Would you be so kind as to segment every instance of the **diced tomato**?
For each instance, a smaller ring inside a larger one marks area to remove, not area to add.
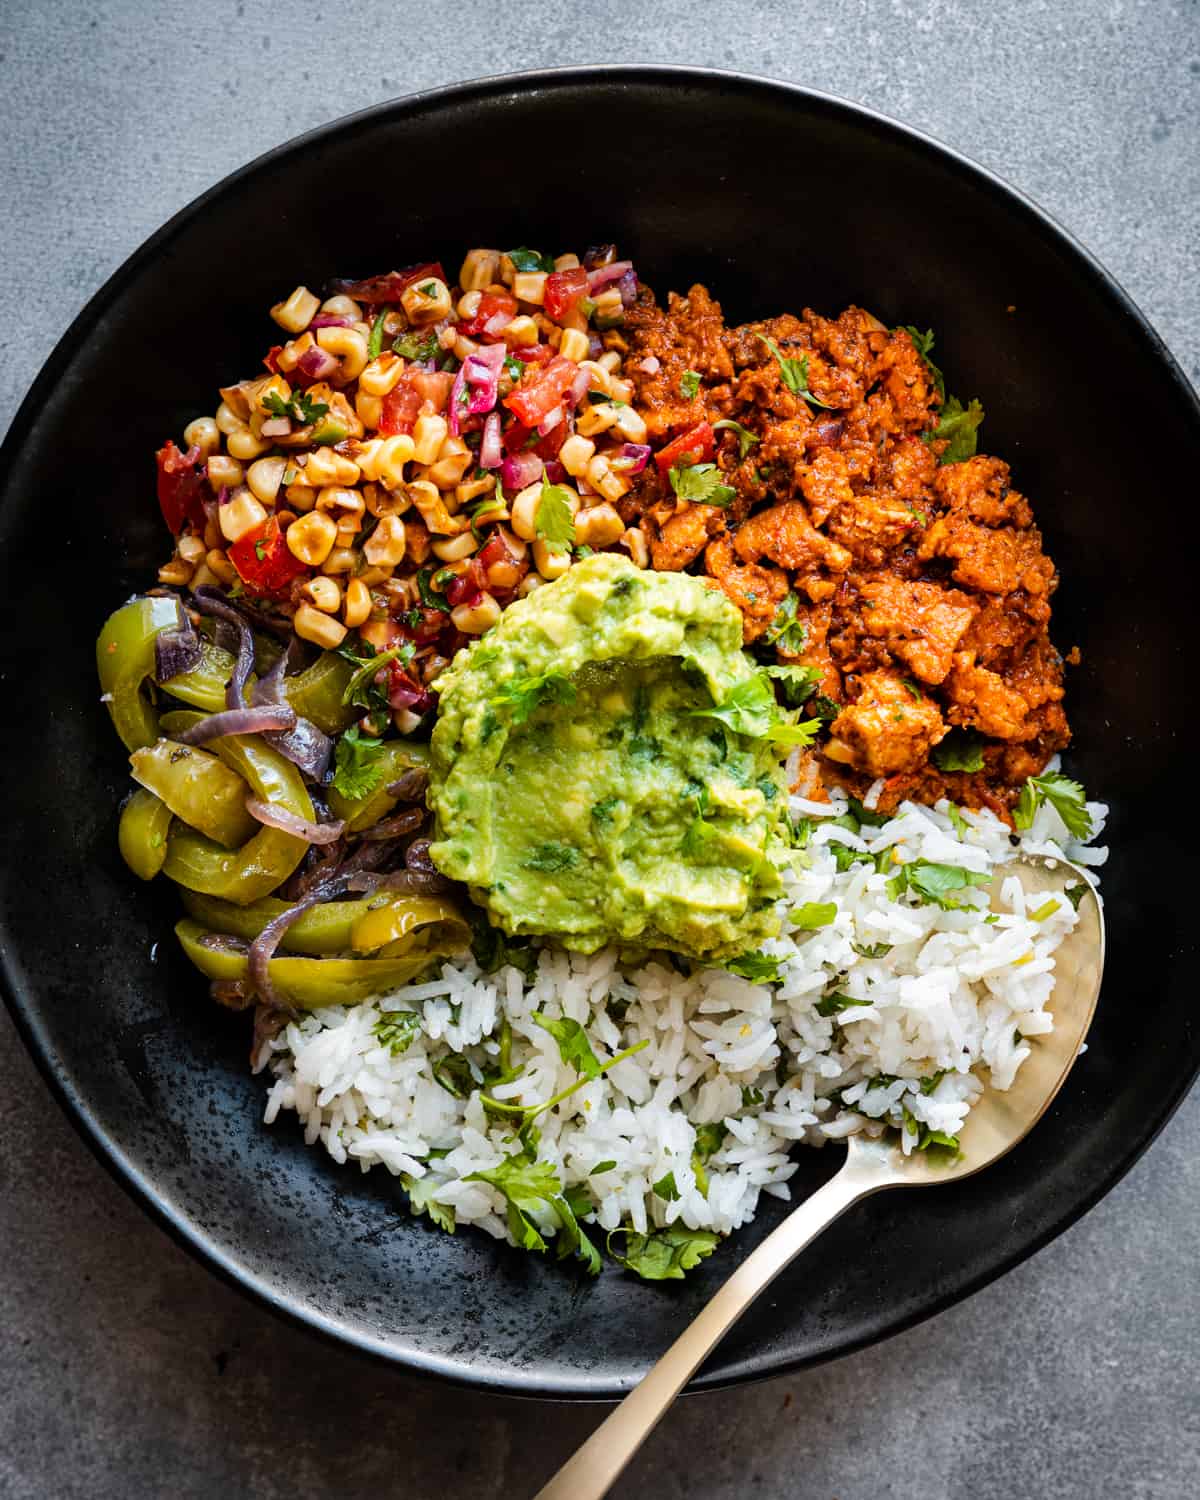
[[[445,587],[445,596],[449,604],[454,608],[464,604],[471,605],[477,603],[484,587],[483,570],[479,557],[472,559],[467,569],[448,580]]]
[[[481,296],[479,306],[474,317],[457,325],[458,332],[468,337],[478,337],[483,335],[486,324],[494,317],[500,314],[506,315],[506,321],[511,321],[516,314],[518,305],[516,299],[508,293],[498,293],[484,292]],[[502,332],[497,332],[486,336],[495,341],[502,339]]]
[[[529,365],[547,364],[553,356],[553,350],[547,345],[541,343],[530,346],[523,346],[510,352],[523,363]]]
[[[278,357],[282,352],[283,346],[274,345],[270,348],[263,361],[264,366],[273,373],[280,373],[278,361]]]
[[[169,441],[155,454],[158,468],[157,495],[164,520],[172,533],[178,536],[189,521],[201,532],[207,522],[202,500],[208,492],[205,474],[205,465],[198,446],[193,446],[185,454],[179,451],[173,441]]]
[[[446,282],[445,273],[440,263],[425,263],[358,281],[338,281],[334,283],[336,290],[368,305],[399,302],[402,294],[407,287],[418,281],[433,278]]]
[[[382,398],[379,432],[385,435],[410,434],[423,401],[422,395],[411,381],[406,378]]]
[[[694,425],[654,455],[659,471],[665,473],[671,468],[680,464],[693,464],[712,460],[715,453],[715,435],[712,427],[706,420]]]
[[[453,381],[453,375],[447,371],[427,371],[416,369],[410,369],[406,376],[407,381],[423,400],[431,403],[435,411],[445,411]]]
[[[552,273],[546,279],[544,290],[544,309],[547,316],[556,322],[560,321],[577,303],[586,292],[588,285],[587,272],[582,266]]]
[[[275,517],[271,515],[262,525],[229,546],[227,554],[247,588],[260,597],[281,597],[286,594],[292,581],[308,572],[307,567],[291,552]]]
[[[389,676],[388,697],[390,706],[396,710],[407,709],[418,714],[423,714],[433,707],[433,697],[430,691],[398,661],[394,660],[389,664]]]
[[[535,427],[559,404],[575,380],[579,368],[572,360],[556,355],[540,370],[526,374],[518,385],[505,400],[504,404],[527,426]]]
[[[505,451],[510,454],[527,450],[545,460],[553,459],[558,453],[570,432],[570,425],[564,418],[547,435],[539,437],[535,429],[513,420],[503,434],[502,443]]]

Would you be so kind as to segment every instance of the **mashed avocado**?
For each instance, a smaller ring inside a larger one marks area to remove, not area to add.
[[[445,875],[465,883],[496,925],[509,933],[549,935],[586,953],[612,941],[718,960],[754,948],[778,929],[772,906],[780,884],[772,859],[787,798],[780,751],[764,739],[749,739],[708,714],[758,672],[741,648],[741,615],[725,597],[691,575],[643,572],[610,553],[589,558],[510,608],[484,639],[459,655],[439,680],[440,710],[432,741],[430,802],[438,823],[432,858]]]

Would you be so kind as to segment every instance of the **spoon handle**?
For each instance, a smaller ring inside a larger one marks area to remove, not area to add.
[[[882,1181],[867,1181],[847,1163],[832,1179],[802,1203],[750,1255],[645,1376],[541,1490],[534,1500],[601,1500],[673,1402],[688,1379],[756,1297],[825,1228],[862,1197],[885,1185]]]

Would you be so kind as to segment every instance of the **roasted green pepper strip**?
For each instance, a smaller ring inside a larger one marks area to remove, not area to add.
[[[404,954],[387,958],[330,958],[286,957],[269,960],[270,979],[281,999],[300,1009],[359,1003],[416,978],[433,960],[461,951],[462,943],[419,945]],[[210,979],[228,981],[245,979],[249,965],[245,954],[204,946],[205,929],[196,922],[184,919],[174,929],[186,955],[197,968]]]
[[[328,735],[335,735],[343,731],[361,715],[361,709],[343,704],[342,697],[354,671],[352,663],[332,652],[325,652],[304,672],[285,679],[284,690],[288,702],[298,715],[307,719]]]
[[[132,872],[145,882],[153,879],[162,869],[167,854],[167,837],[172,815],[165,803],[148,790],[140,788],[131,795],[122,808],[118,831],[118,844],[121,855]]]
[[[153,745],[134,751],[130,757],[132,778],[159,798],[177,818],[229,850],[246,843],[259,826],[246,809],[247,784],[241,775],[208,751],[162,738]]]
[[[313,908],[297,919],[286,931],[279,946],[289,951],[318,956],[356,951],[367,952],[399,938],[406,939],[419,929],[439,924],[448,940],[452,923],[457,925],[459,946],[467,946],[469,932],[453,904],[440,898],[382,893],[358,900],[330,902]],[[182,891],[184,905],[190,916],[207,929],[252,941],[271,920],[285,912],[292,903],[268,897],[249,906],[239,906],[194,891]],[[376,931],[369,926],[359,933],[363,921],[379,921]]]
[[[295,870],[309,846],[304,839],[266,826],[239,849],[227,852],[195,830],[177,825],[171,831],[164,873],[186,888],[217,896],[243,906],[267,896]],[[218,738],[207,747],[247,782],[255,797],[311,821],[315,817],[311,802],[297,769],[256,735]],[[187,710],[164,714],[161,727],[169,734],[194,724],[202,716]]]
[[[226,709],[225,690],[234,670],[235,662],[231,654],[216,645],[205,637],[201,637],[201,661],[194,669],[163,682],[162,689],[177,699],[209,712],[217,712]]]
[[[335,817],[346,820],[348,832],[358,832],[381,820],[397,805],[396,799],[387,794],[386,787],[400,778],[406,770],[416,767],[428,767],[429,751],[425,744],[400,740],[386,742],[375,763],[382,768],[383,774],[375,790],[362,799],[350,799],[343,796],[332,786],[329,791],[329,806]]]
[[[114,612],[105,623],[97,642],[97,668],[104,700],[117,733],[130,752],[152,744],[158,737],[155,712],[143,687],[146,680],[153,677],[155,666],[155,641],[160,631],[177,626],[179,619],[179,602],[172,596],[137,598]]]

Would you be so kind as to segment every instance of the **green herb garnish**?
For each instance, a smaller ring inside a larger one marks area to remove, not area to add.
[[[1047,772],[1040,776],[1028,778],[1022,790],[1013,814],[1016,827],[1022,831],[1029,828],[1039,807],[1047,802],[1058,814],[1070,834],[1076,839],[1085,840],[1092,836],[1093,821],[1086,807],[1086,796],[1082,784],[1056,772]]]
[[[345,731],[337,740],[334,758],[335,769],[331,784],[334,790],[347,799],[353,801],[362,800],[373,792],[383,779],[384,767],[380,760],[385,744],[379,739],[364,735],[355,724]]]
[[[619,1264],[646,1280],[654,1281],[681,1279],[704,1258],[711,1255],[720,1242],[720,1236],[710,1231],[688,1229],[680,1225],[645,1234],[623,1226],[607,1235],[608,1251]],[[625,1236],[624,1254],[614,1248],[614,1240],[619,1236]]]
[[[739,443],[739,460],[744,460],[752,447],[759,443],[760,439],[743,425],[732,419],[725,418],[713,423],[714,431],[728,429],[737,432]]]
[[[730,505],[736,497],[735,488],[722,482],[722,476],[715,463],[708,462],[682,466],[674,466],[669,471],[669,480],[676,494],[682,499],[724,508]]]
[[[798,359],[784,356],[774,340],[762,334],[755,335],[766,345],[778,363],[782,380],[789,391],[801,397],[811,405],[824,409],[831,409],[828,403],[824,403],[813,395],[808,386],[808,359],[807,354]]]

